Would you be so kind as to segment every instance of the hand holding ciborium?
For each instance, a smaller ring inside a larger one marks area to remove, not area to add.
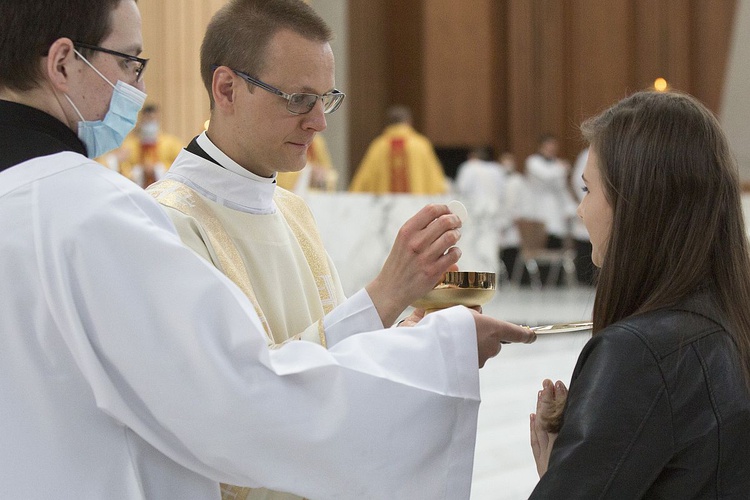
[[[495,294],[496,284],[496,277],[495,272],[450,271],[445,273],[442,280],[430,291],[412,304],[413,307],[423,309],[427,313],[457,305],[463,305],[467,307],[476,307],[481,306],[490,301]]]

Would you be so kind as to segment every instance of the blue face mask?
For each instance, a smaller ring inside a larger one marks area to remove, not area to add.
[[[88,158],[95,158],[121,146],[126,136],[135,126],[140,110],[146,100],[146,94],[134,87],[120,80],[114,85],[81,55],[76,51],[79,56],[87,64],[114,89],[108,110],[103,120],[89,121],[85,120],[83,116],[67,94],[65,96],[80,118],[78,125],[78,136],[86,147]]]

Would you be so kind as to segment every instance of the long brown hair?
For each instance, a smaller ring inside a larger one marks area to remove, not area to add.
[[[581,126],[585,138],[597,155],[607,198],[613,210],[613,222],[600,272],[593,313],[594,333],[628,316],[673,305],[700,288],[706,288],[713,293],[729,322],[731,333],[738,345],[745,375],[750,382],[750,261],[743,217],[737,167],[717,119],[696,99],[681,93],[639,92],[621,101]]]

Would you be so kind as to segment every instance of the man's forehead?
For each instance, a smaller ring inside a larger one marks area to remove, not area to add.
[[[281,60],[293,59],[306,60],[311,60],[319,64],[324,64],[333,63],[333,53],[331,48],[329,42],[325,41],[309,39],[295,32],[288,30],[280,30],[270,39],[266,52],[266,58],[269,63],[272,59],[276,64]]]
[[[111,30],[109,35],[102,41],[102,45],[129,54],[137,54],[142,51],[143,45],[141,22],[140,14],[135,0],[121,0],[118,5],[111,13]]]
[[[258,77],[262,79],[265,77],[276,80],[279,85],[294,86],[284,91],[321,93],[331,90],[334,84],[334,56],[329,43],[325,41],[310,40],[290,31],[281,30],[272,38],[267,49],[264,68]]]

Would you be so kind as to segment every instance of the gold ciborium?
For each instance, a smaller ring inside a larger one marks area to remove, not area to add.
[[[488,302],[494,295],[496,287],[496,277],[495,272],[452,271],[446,273],[441,281],[429,292],[412,304],[413,307],[424,309],[426,313],[458,305],[473,307],[480,306]]]

